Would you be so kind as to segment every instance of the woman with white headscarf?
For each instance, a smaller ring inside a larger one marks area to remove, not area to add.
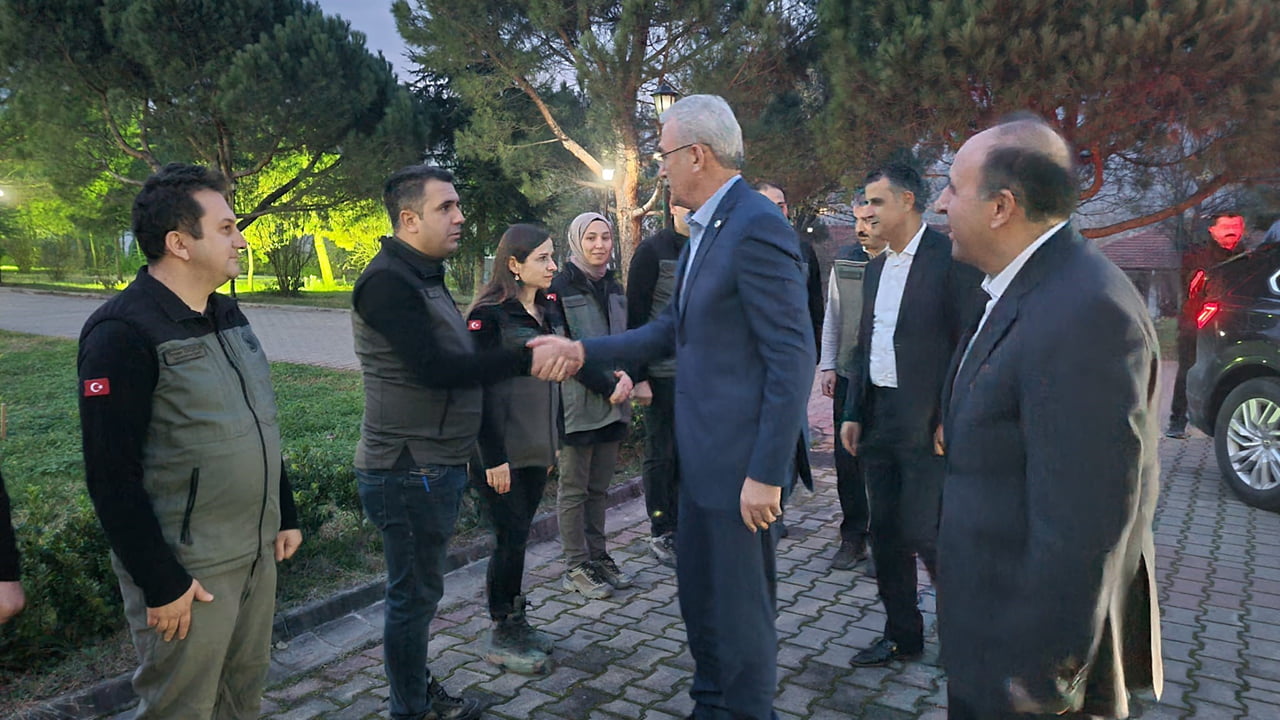
[[[606,494],[615,470],[620,443],[625,436],[630,415],[631,378],[623,367],[589,362],[573,377],[561,384],[564,426],[557,505],[562,543],[567,569],[563,587],[593,599],[609,597],[614,589],[629,587],[633,579],[619,568],[606,551],[605,524]],[[575,217],[568,230],[569,261],[551,285],[552,295],[560,305],[571,337],[578,339],[623,333],[627,323],[624,291],[609,267],[613,249],[612,226],[606,217],[590,211]]]

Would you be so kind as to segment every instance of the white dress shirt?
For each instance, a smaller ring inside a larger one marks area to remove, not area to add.
[[[880,278],[874,303],[873,322],[871,335],[869,372],[872,385],[887,388],[898,388],[898,381],[894,337],[906,283],[914,257],[917,251],[926,226],[923,222],[902,252],[896,252],[889,248],[884,249],[886,260]]]
[[[990,299],[986,302],[984,313],[973,335],[970,339],[961,362],[961,367],[967,359],[974,340],[984,325],[996,305],[1031,256],[1051,237],[1068,223],[1063,221],[1048,230],[1029,245],[995,276],[988,275],[981,283],[982,290],[987,293]]]

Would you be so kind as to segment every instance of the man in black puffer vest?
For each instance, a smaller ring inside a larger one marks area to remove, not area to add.
[[[467,325],[444,283],[444,260],[457,250],[463,219],[451,172],[428,166],[410,166],[394,173],[386,183],[383,198],[395,235],[382,239],[382,248],[360,276],[353,291],[355,351],[361,362],[365,392],[365,410],[355,464],[361,500],[368,517],[382,532],[387,571],[384,648],[391,718],[458,720],[477,717],[481,709],[477,699],[450,696],[427,669],[427,632],[443,590],[446,554],[467,480],[466,464],[473,454],[480,429],[484,384],[529,372],[530,351],[502,349],[476,353]]]

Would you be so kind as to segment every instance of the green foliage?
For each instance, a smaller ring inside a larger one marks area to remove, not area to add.
[[[114,178],[113,187],[137,182],[167,161],[196,162],[216,167],[242,187],[233,203],[245,227],[264,214],[334,207],[376,194],[388,168],[418,160],[424,145],[421,112],[413,97],[396,82],[387,61],[366,51],[363,35],[304,0],[238,0],[184,4],[178,13],[170,0],[0,0],[0,73],[8,91],[3,110],[17,146],[38,163],[63,194],[91,179]],[[272,177],[271,184],[254,177],[262,172]],[[58,163],[81,171],[62,172]]]
[[[657,127],[651,108],[642,106],[661,78],[693,90],[721,92],[722,86],[693,84],[694,66],[719,63],[726,68],[751,54],[734,55],[761,37],[779,38],[760,29],[770,26],[789,3],[754,0],[726,4],[700,0],[677,3],[655,3],[644,0],[602,0],[567,5],[546,0],[482,0],[471,2],[440,0],[399,0],[392,5],[399,29],[428,76],[447,77],[470,118],[457,138],[457,153],[463,159],[495,161],[533,203],[576,186],[597,188],[572,199],[573,207],[562,210],[569,217],[597,204],[594,193],[611,192],[618,220],[615,233],[621,246],[624,269],[640,237],[644,204],[657,183],[643,180]],[[615,169],[612,183],[600,182],[602,168]],[[549,163],[561,166],[556,172],[545,172]]]
[[[9,411],[9,437],[0,443],[6,480],[12,497],[29,608],[0,634],[0,668],[5,672],[37,668],[123,627],[123,617],[116,581],[108,560],[108,548],[84,487],[76,395],[75,342],[0,331],[0,375],[8,379],[0,394]],[[297,558],[281,566],[280,596],[283,602],[304,600],[377,574],[381,564],[376,530],[363,521],[351,466],[364,401],[357,373],[278,363],[272,364],[286,457],[305,540]]]
[[[1223,186],[1273,171],[1280,162],[1280,138],[1275,131],[1280,107],[1280,7],[1272,0],[1215,0],[1167,2],[1144,0],[911,0],[883,3],[821,0],[820,7],[824,51],[823,64],[829,97],[819,128],[827,141],[826,159],[855,178],[896,149],[909,148],[925,159],[942,157],[970,135],[1014,111],[1029,110],[1055,124],[1081,152],[1086,169],[1082,199],[1096,198],[1105,186],[1137,182],[1150,169],[1176,165],[1196,180],[1185,194],[1169,198],[1151,212],[1095,230],[1097,236],[1162,220],[1198,203]]]

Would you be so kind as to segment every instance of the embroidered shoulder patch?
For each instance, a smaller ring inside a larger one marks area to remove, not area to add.
[[[478,319],[473,319],[468,321],[467,326],[469,331],[479,331],[483,329],[483,322]]]
[[[108,378],[98,378],[96,379],[88,379],[83,382],[83,397],[106,396],[110,394],[110,383]]]

